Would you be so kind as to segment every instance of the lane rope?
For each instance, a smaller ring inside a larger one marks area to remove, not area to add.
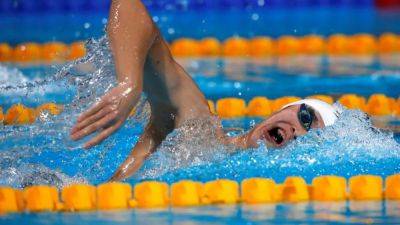
[[[30,186],[23,189],[14,189],[10,187],[0,187],[0,212],[4,213],[57,211],[67,211],[71,212],[78,211],[125,209],[134,208],[154,208],[200,206],[215,204],[230,204],[293,203],[313,201],[322,202],[353,201],[369,201],[400,200],[400,173],[386,177],[385,181],[382,177],[373,175],[359,175],[351,177],[347,180],[343,177],[330,175],[315,177],[309,185],[302,177],[294,176],[287,177],[282,184],[277,184],[273,179],[256,177],[243,180],[240,184],[234,180],[220,179],[209,181],[205,183],[189,180],[183,180],[169,185],[163,182],[153,181],[144,181],[132,186],[128,183],[114,182],[101,184],[97,186],[86,184],[72,184],[63,188],[59,191],[56,187],[41,185]]]
[[[378,36],[362,33],[352,35],[334,34],[326,38],[318,35],[295,36],[285,35],[275,39],[267,36],[261,36],[248,39],[240,37],[231,37],[221,42],[217,39],[212,37],[207,37],[200,40],[189,38],[179,38],[170,43],[170,48],[173,55],[179,57],[202,57],[206,56],[225,57],[256,57],[279,56],[302,55],[355,56],[361,56],[381,54],[395,54],[400,53],[400,35],[392,33],[385,33]],[[71,44],[56,42],[50,42],[42,44],[33,42],[23,43],[13,47],[6,43],[0,43],[0,62],[29,63],[61,63],[66,61],[73,60],[83,57],[86,53],[84,42],[79,41]]]
[[[272,113],[280,109],[285,105],[301,99],[295,96],[287,96],[274,99],[269,99],[266,97],[259,96],[253,98],[248,102],[240,98],[224,98],[220,99],[215,102],[208,100],[208,104],[211,112],[224,119],[247,117],[267,117]],[[383,94],[373,94],[367,98],[354,94],[345,94],[337,98],[334,98],[328,95],[315,95],[307,97],[321,100],[331,104],[337,101],[348,109],[358,109],[372,116],[381,117],[389,116],[396,117],[400,117],[400,97],[396,100],[395,98],[389,97]],[[47,118],[48,115],[57,115],[63,112],[63,105],[50,102],[41,105],[35,108],[28,107],[22,104],[13,104],[5,113],[0,106],[0,124],[7,125],[16,125],[31,124],[37,121],[41,121],[41,118]],[[136,110],[132,109],[130,116],[134,115]]]

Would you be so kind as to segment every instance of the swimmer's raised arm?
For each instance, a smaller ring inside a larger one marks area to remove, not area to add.
[[[150,17],[141,1],[137,0],[113,0],[111,6],[107,30],[115,63],[118,85],[108,92],[95,104],[80,115],[75,126],[71,129],[71,137],[74,141],[80,139],[92,133],[99,131],[99,133],[84,145],[85,149],[91,147],[101,142],[119,128],[127,118],[131,110],[137,103],[140,97],[143,87],[143,70],[147,54],[154,41],[159,34],[158,30]]]
[[[107,30],[115,63],[115,67],[119,83],[124,82],[131,83],[132,88],[142,89],[144,64],[146,60],[147,54],[155,39],[159,35],[158,30],[146,10],[145,6],[138,0],[113,0],[111,6]]]
[[[118,85],[109,91],[93,106],[81,115],[71,132],[72,139],[76,140],[98,131],[98,135],[86,143],[84,147],[90,147],[96,145],[109,136],[123,124],[132,109],[136,105],[142,91],[146,93],[151,109],[151,117],[149,123],[128,157],[111,178],[114,181],[125,179],[133,174],[139,169],[146,158],[155,151],[169,133],[189,120],[204,117],[211,116],[206,99],[203,94],[188,74],[173,58],[169,50],[168,45],[161,35],[142,3],[138,0],[116,0],[112,2],[108,27],[108,33],[114,58],[118,81]]]
[[[117,181],[125,179],[129,177],[139,170],[145,159],[154,152],[170,132],[188,120],[201,117],[211,116],[206,99],[191,78],[186,72],[173,58],[165,41],[160,35],[154,42],[148,53],[144,71],[144,91],[147,95],[147,99],[150,104],[151,110],[151,116],[148,124],[140,138],[125,161],[119,167],[110,180]]]

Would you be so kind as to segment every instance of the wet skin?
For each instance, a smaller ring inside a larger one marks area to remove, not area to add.
[[[248,145],[248,147],[257,147],[257,142],[261,140],[265,142],[268,146],[277,147],[281,147],[287,144],[290,140],[294,139],[299,136],[304,135],[308,132],[301,124],[297,116],[298,110],[299,112],[300,105],[294,105],[283,109],[273,114],[268,118],[250,130],[246,136]],[[323,120],[318,112],[315,112],[315,117],[311,125],[311,128],[323,128],[324,126]]]
[[[111,5],[110,18],[108,26],[108,34],[115,63],[116,74],[119,82],[117,86],[108,92],[93,106],[80,115],[71,131],[71,140],[78,140],[92,133],[98,132],[93,138],[86,143],[85,147],[89,148],[98,144],[118,129],[126,119],[131,111],[138,101],[141,93],[146,92],[151,109],[150,120],[136,144],[127,158],[121,165],[110,180],[114,181],[123,180],[134,174],[141,166],[146,158],[155,151],[168,134],[189,120],[199,118],[214,117],[209,110],[207,102],[203,94],[188,74],[173,58],[164,39],[151,19],[141,1],[135,0],[114,0]],[[272,115],[245,134],[237,137],[227,137],[221,127],[217,128],[217,135],[221,142],[226,144],[235,145],[240,149],[256,147],[259,140],[265,141],[268,146],[281,147],[297,136],[303,135],[307,132],[301,125],[297,116],[299,106],[290,106]],[[317,112],[315,121],[311,124],[311,128],[320,128],[324,126],[320,116]]]

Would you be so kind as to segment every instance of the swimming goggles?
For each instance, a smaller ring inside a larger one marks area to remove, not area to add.
[[[306,131],[309,131],[311,128],[312,123],[315,117],[315,113],[313,109],[305,104],[303,102],[300,106],[297,116],[300,123]]]

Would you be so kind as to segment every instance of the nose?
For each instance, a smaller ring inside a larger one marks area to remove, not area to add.
[[[307,132],[300,124],[297,128],[297,126],[292,126],[292,132],[294,137],[296,137],[301,136],[306,134]]]
[[[305,135],[307,132],[304,128],[300,127],[292,127],[291,131],[292,130],[293,139],[296,139],[297,137]]]
[[[292,127],[292,130],[291,128],[293,135],[293,139],[296,139],[297,138],[296,131],[294,127]]]
[[[292,126],[289,130],[288,135],[288,140],[290,140],[295,139],[296,135],[296,129],[293,127]]]

